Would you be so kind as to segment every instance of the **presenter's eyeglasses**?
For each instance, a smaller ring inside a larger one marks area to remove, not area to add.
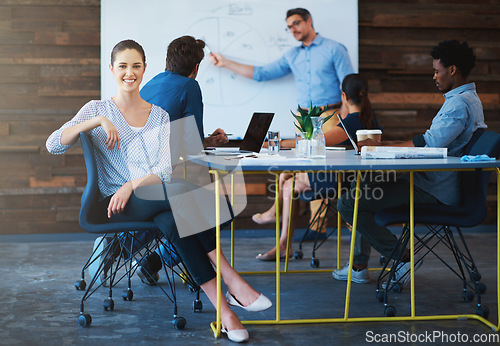
[[[287,29],[284,30],[289,31],[293,28],[297,28],[299,24],[304,20],[302,19],[299,20],[293,21],[291,25],[287,26]]]

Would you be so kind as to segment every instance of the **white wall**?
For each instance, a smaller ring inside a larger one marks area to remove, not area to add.
[[[239,62],[255,65],[261,65],[279,58],[285,51],[299,44],[286,30],[285,16],[288,9],[298,7],[307,8],[311,13],[315,30],[325,37],[341,42],[347,47],[355,71],[358,71],[358,0],[307,0],[303,1],[269,0],[232,1],[224,0],[143,0],[101,0],[101,58],[102,98],[108,98],[116,94],[116,84],[108,68],[111,50],[116,43],[124,39],[134,39],[145,48],[147,60],[147,69],[143,84],[165,68],[165,55],[168,44],[174,39],[183,35],[192,35],[205,40],[209,48]],[[293,119],[289,111],[297,107],[295,82],[291,76],[268,82],[256,82],[215,67],[206,58],[202,61],[197,79],[202,89],[205,108],[204,124],[207,134],[219,127],[238,137],[242,137],[254,111],[277,113],[270,129],[281,130],[284,137],[292,137],[294,132]]]

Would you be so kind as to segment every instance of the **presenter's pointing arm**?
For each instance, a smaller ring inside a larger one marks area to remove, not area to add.
[[[227,69],[249,79],[253,79],[254,66],[250,65],[241,64],[226,58],[222,55],[217,53],[212,53],[208,56],[213,65],[217,67],[222,67]]]

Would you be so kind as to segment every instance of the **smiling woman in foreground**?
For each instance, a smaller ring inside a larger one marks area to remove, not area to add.
[[[118,93],[110,99],[90,101],[69,121],[51,135],[47,141],[47,150],[54,154],[62,154],[77,142],[80,132],[88,132],[96,152],[98,172],[98,181],[101,197],[99,208],[103,216],[110,222],[152,220],[174,245],[197,284],[202,288],[214,306],[216,306],[217,289],[213,266],[216,262],[216,252],[215,239],[212,229],[202,230],[192,236],[180,237],[177,228],[169,222],[172,209],[181,207],[167,199],[165,195],[177,195],[190,191],[193,187],[191,183],[171,179],[173,157],[170,148],[171,138],[169,114],[159,107],[146,102],[140,97],[139,88],[146,68],[145,55],[141,46],[136,41],[126,40],[118,43],[112,51],[110,69],[114,76],[118,87]],[[224,281],[228,288],[227,301],[222,300],[221,309],[223,330],[231,341],[240,342],[248,340],[249,336],[239,319],[230,308],[229,304],[240,307],[248,311],[263,311],[273,306],[268,298],[256,291],[230,266],[225,257],[221,254],[221,271]],[[156,194],[165,197],[158,199],[139,198]],[[203,217],[192,210],[188,214],[198,217]]]

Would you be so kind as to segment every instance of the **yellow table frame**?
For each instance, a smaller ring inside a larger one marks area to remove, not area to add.
[[[360,179],[362,170],[357,170],[355,200],[351,235],[348,279],[347,284],[344,315],[342,318],[302,319],[282,320],[280,316],[280,276],[281,272],[279,246],[280,231],[279,220],[279,173],[275,174],[276,188],[275,197],[277,218],[276,229],[276,320],[260,320],[242,321],[243,324],[254,325],[267,324],[271,325],[292,324],[326,323],[351,322],[373,322],[406,321],[453,320],[466,319],[477,320],[488,326],[495,332],[500,331],[500,317],[497,326],[480,316],[473,314],[415,316],[414,260],[414,171],[462,171],[474,169],[432,169],[428,170],[420,169],[417,170],[408,170],[410,177],[410,254],[411,270],[410,293],[411,315],[396,317],[367,317],[355,318],[349,317],[349,309],[352,273],[353,257],[358,214],[359,200]],[[215,179],[216,229],[216,242],[217,260],[216,281],[218,289],[217,294],[217,305],[216,320],[210,324],[215,337],[219,337],[221,332],[221,317],[220,313],[222,296],[221,289],[220,254],[220,202],[218,197],[220,193],[220,173],[228,173],[223,171],[209,170]],[[500,168],[487,168],[483,169],[496,171],[497,189],[497,287],[500,287],[500,172]],[[234,228],[232,224],[231,229],[231,264],[235,263],[233,250],[234,244]],[[500,315],[500,289],[497,289],[497,315]],[[297,271],[288,271],[287,265],[288,261],[289,238],[288,240],[285,267],[285,272],[292,273]],[[232,188],[231,201],[234,197],[234,193]],[[339,267],[340,256],[337,255]],[[322,272],[317,269],[312,272]],[[341,238],[338,236],[338,245]],[[340,245],[337,246],[340,254]],[[340,218],[337,225],[340,226]],[[269,272],[259,272],[264,274]]]
[[[281,273],[308,273],[329,272],[333,269],[298,270],[288,270],[289,257],[289,253],[291,241],[291,234],[290,232],[291,224],[289,221],[288,226],[288,235],[285,262],[285,266]],[[276,212],[276,221],[281,217],[279,207],[279,177],[280,173],[275,173],[275,181],[277,190],[275,194]],[[231,243],[230,262],[231,266],[234,267],[234,222],[231,223],[230,234]],[[242,275],[259,274],[274,274],[276,271],[250,271],[252,272],[242,271],[238,273]],[[231,175],[231,194],[230,201],[234,202],[234,175]],[[342,219],[339,213],[337,213],[337,226],[338,232],[340,232]],[[341,188],[341,172],[337,172],[338,180],[338,192]],[[340,255],[341,248],[340,237],[337,238],[337,251]],[[290,221],[292,216],[293,198],[291,198],[290,211],[288,216]],[[341,258],[338,256],[336,265],[336,269],[340,269],[341,265]],[[295,175],[300,172],[293,172],[292,195],[295,185]],[[264,174],[269,172],[246,172],[243,174]],[[280,231],[279,220],[276,224],[276,231]],[[214,175],[219,173],[216,171],[209,171]],[[277,249],[277,258],[279,258],[279,249]],[[372,270],[377,270],[376,268]]]

